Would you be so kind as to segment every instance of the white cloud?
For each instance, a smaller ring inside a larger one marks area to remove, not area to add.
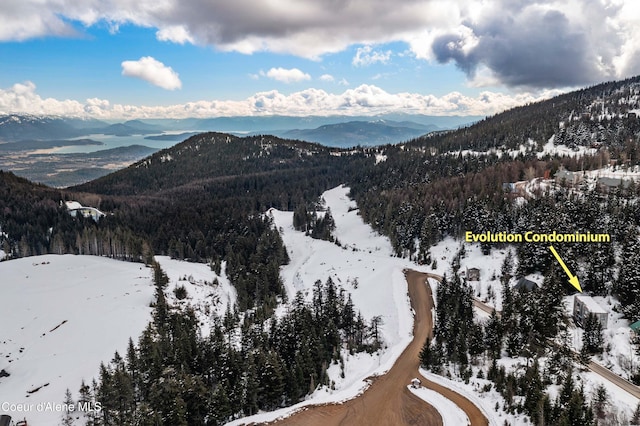
[[[287,94],[281,93],[275,90],[257,93],[244,100],[203,100],[167,106],[150,106],[114,104],[104,99],[91,98],[84,101],[70,100],[44,99],[37,94],[35,84],[31,82],[15,84],[7,89],[0,89],[0,114],[17,113],[87,117],[107,119],[158,118],[202,118],[226,116],[287,115],[295,116],[318,115],[371,115],[395,112],[432,115],[491,115],[509,108],[551,97],[560,92],[520,93],[514,95],[485,91],[474,98],[455,92],[438,97],[429,94],[409,93],[390,93],[374,85],[362,85],[336,94],[313,88]]]
[[[180,44],[190,43],[194,43],[194,40],[188,32],[184,26],[179,25],[177,26],[172,26],[161,29],[156,32],[156,38],[161,41],[168,41]]]
[[[335,79],[332,75],[328,74],[324,74],[319,77],[319,78],[321,81],[328,82],[334,82],[335,80]]]
[[[152,57],[147,56],[135,61],[124,61],[121,63],[122,69],[122,75],[141,79],[159,87],[169,90],[173,90],[180,89],[182,85],[178,74],[171,67],[165,66],[162,62],[158,61]]]
[[[279,67],[277,68],[271,68],[270,70],[263,74],[269,78],[282,82],[287,83],[293,83],[312,79],[311,78],[310,75],[296,68],[288,69]]]
[[[565,81],[564,74],[573,72],[581,81],[628,77],[638,72],[640,65],[640,12],[637,0],[540,0],[533,2],[510,0],[355,0],[328,4],[326,0],[275,0],[260,2],[245,0],[1,0],[0,5],[0,41],[26,39],[45,36],[72,36],[85,27],[99,23],[115,30],[122,25],[129,24],[156,29],[158,40],[211,46],[223,51],[236,51],[248,54],[263,51],[291,54],[307,58],[320,59],[323,55],[343,51],[352,45],[365,45],[364,50],[353,62],[360,65],[383,60],[388,52],[366,52],[366,46],[401,41],[408,43],[415,57],[430,60],[453,61],[473,79],[475,67],[487,66],[503,84],[537,87],[555,87]],[[533,63],[526,63],[526,58],[534,58]]]
[[[374,51],[370,45],[366,45],[358,48],[352,62],[353,66],[368,66],[377,63],[381,63],[385,64],[389,62],[392,52],[388,50],[384,52]]]

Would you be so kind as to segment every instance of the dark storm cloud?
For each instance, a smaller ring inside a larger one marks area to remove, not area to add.
[[[524,16],[515,18],[511,16],[499,17],[480,24],[469,25],[478,41],[472,48],[465,48],[465,39],[456,34],[446,34],[435,39],[432,45],[432,49],[437,60],[442,63],[454,61],[457,66],[472,78],[481,64],[489,68],[501,82],[510,86],[522,86],[540,88],[559,87],[580,85],[600,80],[607,77],[599,67],[589,39],[585,33],[573,29],[569,19],[562,12],[551,11],[533,11]]]
[[[351,46],[404,41],[416,58],[456,63],[472,80],[479,69],[489,69],[492,77],[505,84],[516,87],[546,88],[578,85],[640,73],[640,3],[636,0],[451,0],[268,0],[82,0],[1,0],[0,5],[0,40],[23,40],[51,35],[66,36],[76,31],[74,20],[88,27],[104,21],[116,30],[122,23],[157,29],[156,37],[162,41],[212,46],[217,49],[249,54],[262,51],[274,52],[315,59],[327,54],[343,51]]]

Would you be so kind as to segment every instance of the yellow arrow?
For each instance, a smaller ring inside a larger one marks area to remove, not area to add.
[[[573,275],[568,268],[553,246],[549,246],[549,248],[569,278],[569,282],[580,292],[582,292],[582,290],[577,276]]]

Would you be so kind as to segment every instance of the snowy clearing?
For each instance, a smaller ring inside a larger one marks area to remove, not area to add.
[[[98,374],[100,362],[110,362],[116,350],[124,355],[130,336],[135,341],[149,322],[154,291],[150,270],[142,265],[92,256],[47,255],[12,260],[0,263],[0,296],[4,321],[0,321],[0,371],[4,369],[11,376],[0,378],[0,404],[5,404],[0,411],[20,420],[25,416],[31,426],[58,424],[63,414],[54,407],[49,410],[38,410],[38,403],[62,404],[66,388],[76,393],[83,379],[88,383]],[[20,404],[28,411],[2,410],[11,407],[6,404]]]
[[[267,213],[273,217],[276,227],[280,230],[291,260],[289,264],[280,270],[290,300],[300,291],[311,302],[313,284],[318,280],[325,282],[330,276],[338,287],[350,293],[356,309],[361,312],[366,321],[377,315],[381,315],[383,322],[381,327],[385,348],[373,354],[361,353],[353,355],[343,352],[345,377],[341,378],[339,365],[331,365],[328,372],[333,388],[319,388],[305,401],[290,407],[237,420],[231,424],[269,421],[284,416],[306,405],[342,401],[352,398],[361,393],[368,387],[367,376],[383,374],[389,370],[412,338],[413,319],[403,270],[407,268],[421,269],[407,260],[393,257],[391,245],[387,238],[378,234],[365,224],[359,215],[355,204],[348,196],[349,189],[343,186],[324,192],[322,197],[335,220],[336,228],[333,234],[340,241],[341,247],[331,242],[313,239],[293,229],[293,212],[285,212],[272,209]]]
[[[187,305],[192,307],[198,319],[202,336],[208,336],[210,332],[212,315],[215,313],[218,317],[223,317],[228,306],[232,307],[236,303],[237,295],[235,288],[231,285],[225,273],[226,262],[223,262],[220,276],[216,275],[207,264],[189,262],[172,259],[167,256],[155,256],[154,258],[159,264],[169,279],[169,284],[165,290],[165,294],[170,304],[180,306],[185,309]],[[180,286],[185,287],[187,295],[185,299],[178,300],[173,291]]]
[[[311,404],[335,403],[351,399],[368,388],[367,377],[386,373],[412,339],[413,316],[407,292],[407,283],[402,270],[409,268],[426,272],[436,272],[427,267],[417,265],[405,259],[394,257],[391,245],[387,238],[379,235],[366,224],[358,214],[356,204],[348,198],[349,188],[341,186],[324,193],[322,197],[332,212],[336,225],[333,235],[337,237],[341,246],[325,241],[311,239],[293,228],[293,213],[274,210],[269,211],[281,233],[291,259],[290,263],[281,269],[281,274],[290,299],[300,290],[307,300],[311,300],[313,284],[317,280],[325,281],[330,276],[337,285],[351,294],[356,309],[361,311],[367,321],[376,315],[382,315],[383,323],[381,328],[386,348],[374,354],[361,353],[353,355],[343,352],[345,361],[344,378],[340,378],[340,366],[334,365],[330,366],[328,373],[333,384],[332,388],[323,387],[317,390],[305,401],[290,407],[237,420],[229,424],[237,425],[271,421],[288,415],[292,412]],[[445,398],[428,400],[441,412],[449,411],[453,403]]]

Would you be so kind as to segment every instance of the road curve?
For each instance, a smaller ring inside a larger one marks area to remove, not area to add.
[[[323,426],[340,425],[420,425],[438,426],[443,424],[441,416],[435,408],[410,392],[406,387],[412,378],[419,377],[424,386],[441,394],[451,400],[463,410],[469,418],[472,426],[486,426],[489,422],[479,409],[466,398],[454,391],[424,378],[418,373],[419,361],[419,353],[424,342],[433,332],[432,312],[433,302],[430,286],[425,284],[428,275],[414,271],[407,271],[405,275],[407,280],[411,305],[415,313],[413,330],[414,338],[386,374],[372,379],[370,387],[360,396],[340,404],[326,404],[307,407],[284,419],[268,424],[287,425]]]

